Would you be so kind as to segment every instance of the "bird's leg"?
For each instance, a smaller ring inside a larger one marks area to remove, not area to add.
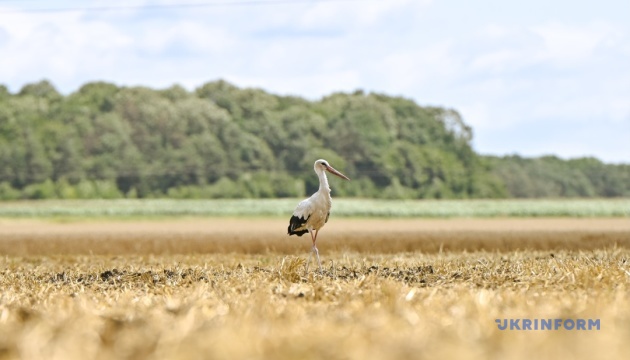
[[[323,273],[320,259],[318,250],[316,246],[316,240],[318,232],[318,230],[316,230],[315,233],[315,235],[313,239],[313,251],[316,255],[318,262],[320,273]]]
[[[308,271],[310,264],[310,263],[313,253],[313,251],[311,251],[310,253],[309,251],[309,255],[305,270],[305,271],[308,275]],[[313,242],[314,244],[314,240],[312,230],[308,229],[309,233],[311,236]]]

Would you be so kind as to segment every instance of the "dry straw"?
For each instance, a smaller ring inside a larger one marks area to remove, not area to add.
[[[4,359],[204,359],[280,359],[487,358],[623,358],[630,349],[629,263],[630,251],[618,248],[587,251],[447,252],[432,254],[415,253],[383,255],[348,253],[329,253],[323,274],[303,274],[304,258],[295,256],[228,254],[205,255],[4,257],[0,263],[0,357]],[[598,318],[601,323],[600,331],[499,331],[494,320],[498,318]]]

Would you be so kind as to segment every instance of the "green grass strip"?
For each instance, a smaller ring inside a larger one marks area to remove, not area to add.
[[[468,217],[630,217],[630,199],[587,199],[483,200],[415,200],[405,201],[362,199],[333,199],[333,211],[336,217],[368,217],[391,218],[427,217],[432,218]],[[171,217],[192,217],[289,216],[297,204],[301,199],[260,199],[194,200],[153,199],[125,200],[59,200],[0,202],[0,218],[84,218]]]

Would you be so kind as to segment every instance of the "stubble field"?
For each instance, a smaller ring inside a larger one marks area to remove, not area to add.
[[[265,359],[503,358],[625,358],[630,351],[630,219],[624,218],[499,219],[438,219],[426,220],[332,219],[317,238],[324,268],[323,273],[303,271],[310,239],[285,236],[286,220],[274,218],[232,219],[91,220],[67,222],[24,219],[0,219],[0,359]],[[495,319],[598,319],[599,330],[499,330]]]

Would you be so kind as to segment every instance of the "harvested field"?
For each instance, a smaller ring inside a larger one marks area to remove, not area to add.
[[[303,271],[310,240],[285,236],[286,219],[191,219],[133,222],[87,221],[64,223],[29,220],[0,220],[0,359],[361,359],[508,358],[515,359],[546,358],[625,359],[630,349],[630,225],[628,219],[532,219],[368,220],[336,219],[325,227],[318,241],[324,267],[323,274]],[[521,330],[499,330],[495,319],[527,319],[596,320],[600,329]]]

